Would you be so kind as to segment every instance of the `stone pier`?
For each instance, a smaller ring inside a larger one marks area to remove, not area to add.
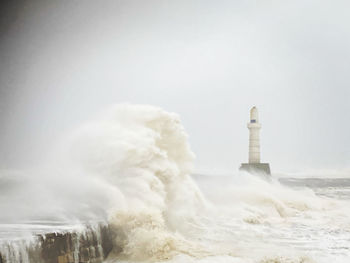
[[[0,251],[0,263],[102,263],[104,259],[108,256],[113,247],[112,236],[110,229],[107,225],[101,225],[96,228],[88,228],[82,233],[77,232],[55,233],[50,233],[37,236],[36,242],[20,247],[19,244],[11,246],[11,243],[3,244]]]

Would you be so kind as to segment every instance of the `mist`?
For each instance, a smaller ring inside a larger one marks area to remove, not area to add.
[[[273,171],[338,170],[349,171],[350,149],[348,113],[350,109],[349,71],[350,67],[350,19],[348,15],[350,4],[346,1],[214,1],[98,1],[33,1],[9,1],[1,6],[0,43],[0,167],[4,169],[17,169],[40,165],[65,134],[110,105],[127,102],[154,105],[179,115],[189,137],[189,142],[196,157],[195,171],[210,173],[231,173],[237,171],[240,163],[247,161],[248,143],[247,126],[249,109],[255,104],[258,108],[262,125],[261,140],[262,161],[270,162]]]

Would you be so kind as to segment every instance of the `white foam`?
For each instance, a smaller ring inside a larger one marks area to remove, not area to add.
[[[105,213],[116,236],[114,243],[115,247],[107,262],[167,261],[172,262],[289,262],[346,262],[346,258],[350,257],[349,240],[350,233],[349,202],[317,197],[311,189],[293,190],[274,181],[270,182],[244,173],[239,173],[226,176],[196,176],[194,181],[190,175],[193,168],[194,155],[190,148],[187,136],[177,115],[152,106],[123,104],[112,107],[78,129],[61,143],[61,156],[55,159],[61,168],[60,173],[55,170],[54,175],[45,183],[53,193],[61,192],[64,196],[50,198],[57,207],[51,212],[69,216],[73,214],[78,218],[90,213],[88,218],[104,218]]]
[[[250,262],[312,262],[312,257],[321,258],[327,252],[329,244],[316,235],[317,231],[331,232],[336,230],[343,231],[350,223],[345,211],[341,212],[341,202],[316,196],[310,189],[295,191],[283,186],[276,182],[266,182],[260,178],[241,173],[229,176],[197,177],[201,192],[190,176],[194,156],[187,141],[187,136],[176,114],[168,113],[156,107],[137,105],[119,105],[77,131],[73,145],[74,156],[87,171],[103,177],[115,186],[123,195],[123,206],[118,199],[114,210],[110,215],[110,222],[117,234],[116,249],[109,259],[125,260],[129,262],[149,260],[153,261],[164,260],[181,261],[185,257],[187,261],[212,262]]]

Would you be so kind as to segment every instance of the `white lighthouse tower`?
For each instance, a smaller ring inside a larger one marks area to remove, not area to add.
[[[259,132],[260,134],[261,125],[259,122],[258,109],[254,106],[250,111],[250,120],[247,126],[249,130],[249,152],[248,163],[242,163],[240,170],[244,170],[253,173],[266,174],[270,175],[270,167],[268,163],[260,163],[260,139]]]
[[[247,125],[247,126],[249,130],[249,163],[260,163],[260,141],[259,134],[261,126],[259,122],[258,115],[258,111],[256,107],[254,106],[250,111],[250,121]]]

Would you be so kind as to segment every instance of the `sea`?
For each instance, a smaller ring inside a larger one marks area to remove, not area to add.
[[[195,155],[191,150],[189,139],[179,116],[156,107],[141,105],[118,105],[82,125],[60,141],[51,161],[46,160],[41,167],[19,170],[9,169],[0,171],[0,253],[5,263],[32,263],[27,254],[36,244],[37,235],[48,233],[84,232],[87,226],[100,223],[107,224],[113,235],[113,248],[104,262],[109,263],[151,262],[216,263],[350,263],[350,178],[343,174],[319,177],[312,174],[301,177],[286,173],[282,176],[273,173],[270,177],[235,171],[228,175],[206,174],[196,174],[194,165]]]

